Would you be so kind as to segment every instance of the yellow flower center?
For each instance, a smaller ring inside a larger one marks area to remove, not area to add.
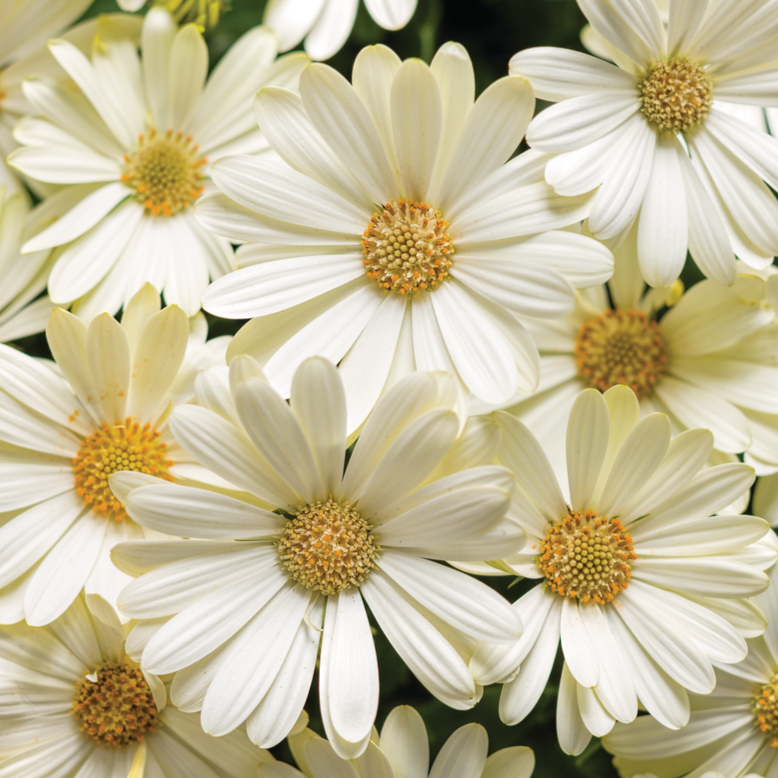
[[[287,525],[278,543],[278,551],[282,565],[289,571],[294,580],[325,595],[334,594],[360,584],[375,565],[378,549],[370,525],[347,503],[342,503],[330,498],[326,501],[304,506]]]
[[[667,356],[665,342],[658,324],[641,311],[628,310],[608,310],[582,325],[577,335],[574,351],[576,356],[579,376],[591,387],[604,391],[616,385],[623,384],[628,386],[640,397],[649,395],[666,370]]]
[[[631,568],[629,561],[637,558],[633,549],[631,537],[618,519],[598,516],[593,510],[584,513],[572,512],[564,519],[552,525],[548,530],[540,549],[538,564],[547,579],[549,588],[561,596],[575,598],[584,603],[591,601],[600,604],[610,602],[618,592],[626,589],[631,577]]]
[[[229,0],[155,0],[154,4],[169,11],[179,25],[193,23],[202,31],[206,31],[215,27],[219,20],[221,14],[226,13],[230,8]]]
[[[752,709],[759,728],[769,740],[771,747],[778,748],[778,673],[769,682],[761,687],[759,693],[755,696]]]
[[[155,702],[150,689],[140,669],[128,663],[108,661],[99,665],[75,685],[76,689],[72,710],[82,733],[98,745],[117,748],[142,741],[145,735],[161,727]]]
[[[134,155],[124,157],[125,167],[121,180],[136,191],[136,199],[143,204],[149,214],[171,216],[190,206],[200,195],[204,189],[201,183],[203,176],[200,170],[207,160],[198,154],[198,146],[192,142],[192,136],[170,130],[163,135],[157,135],[156,129],[151,129],[147,137],[141,132]]]
[[[642,109],[649,121],[657,125],[661,131],[668,131],[674,133],[688,132],[699,124],[707,113],[712,103],[712,86],[703,68],[684,58],[674,58],[652,67],[645,78],[639,85]]]
[[[440,211],[425,203],[401,201],[386,204],[381,212],[373,213],[362,244],[366,274],[386,290],[413,297],[422,291],[435,289],[448,276],[452,263],[451,257],[454,253],[454,245],[450,235],[445,231],[450,224],[443,219]]]
[[[76,491],[92,509],[119,522],[127,516],[123,505],[115,498],[107,480],[112,473],[120,471],[134,471],[156,476],[169,481],[174,479],[166,472],[174,462],[166,458],[166,443],[159,440],[160,433],[152,429],[149,424],[142,426],[131,418],[127,418],[123,423],[119,421],[112,425],[104,423],[83,441],[73,464]]]

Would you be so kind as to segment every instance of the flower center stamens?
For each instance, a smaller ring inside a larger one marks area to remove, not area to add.
[[[140,133],[137,146],[133,155],[124,157],[125,167],[121,180],[136,191],[136,199],[144,205],[146,212],[155,215],[171,216],[190,206],[203,192],[201,167],[208,161],[198,154],[198,146],[192,142],[192,136],[170,130],[159,136],[153,127],[146,136]]]
[[[360,584],[373,567],[379,550],[369,524],[348,504],[330,498],[326,501],[304,506],[287,525],[278,543],[278,551],[282,565],[288,570],[295,581],[325,595],[331,595]]]
[[[771,747],[778,748],[778,673],[768,683],[763,685],[754,699],[752,709],[759,728],[769,740]]]
[[[639,398],[650,394],[666,370],[667,356],[664,338],[658,324],[641,311],[610,309],[583,324],[577,335],[574,351],[577,362],[579,376],[590,386],[604,392],[613,386],[622,384],[630,387]]]
[[[706,115],[712,103],[712,87],[704,69],[685,58],[674,58],[653,66],[645,78],[639,85],[642,110],[649,121],[657,125],[661,131],[676,133],[687,132],[698,125]]]
[[[83,680],[76,683],[76,692],[71,711],[79,724],[80,731],[97,745],[118,748],[142,741],[145,736],[161,726],[156,705],[151,691],[140,669],[127,663],[109,661],[97,666],[92,673],[85,675]]]
[[[564,519],[552,525],[548,530],[540,549],[538,564],[546,577],[550,590],[562,596],[575,598],[584,603],[591,601],[600,604],[612,601],[617,593],[627,588],[631,577],[631,567],[628,561],[636,559],[631,538],[619,520],[599,516],[593,511],[572,512]]]
[[[174,480],[167,472],[173,461],[166,458],[167,444],[160,440],[160,433],[152,429],[149,424],[142,426],[130,417],[123,422],[119,421],[112,425],[104,423],[83,441],[73,464],[76,491],[88,506],[105,516],[121,522],[127,515],[124,506],[117,500],[110,488],[108,480],[112,473],[120,471],[132,471],[152,475],[170,481]]]
[[[382,213],[373,213],[362,243],[363,262],[367,276],[378,283],[383,289],[412,297],[425,290],[435,289],[449,275],[454,247],[452,237],[445,231],[450,224],[443,219],[440,211],[425,203],[401,201],[385,204]]]

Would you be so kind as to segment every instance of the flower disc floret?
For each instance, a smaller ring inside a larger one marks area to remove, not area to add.
[[[550,589],[561,596],[575,598],[584,603],[591,601],[600,604],[612,601],[619,592],[627,588],[631,577],[631,568],[629,561],[637,558],[632,545],[632,539],[618,519],[601,517],[594,511],[572,512],[564,519],[554,524],[549,528],[541,545],[538,563],[547,580]]]
[[[609,310],[585,322],[578,332],[574,349],[579,375],[589,386],[604,392],[616,385],[628,385],[639,398],[650,395],[667,368],[667,348],[659,325],[640,310]]]
[[[425,203],[401,201],[385,204],[381,213],[374,213],[364,234],[362,249],[367,276],[378,283],[383,289],[412,297],[425,290],[435,289],[449,275],[454,247],[452,238],[446,230],[450,224],[443,219],[440,211]]]
[[[641,107],[648,120],[658,126],[660,130],[675,133],[687,132],[700,124],[710,108],[712,101],[712,88],[704,69],[685,58],[674,58],[653,66],[639,86],[641,94]]]
[[[378,548],[369,523],[347,503],[330,498],[325,502],[318,502],[304,506],[286,526],[278,543],[278,551],[282,564],[296,581],[309,588],[326,595],[331,595],[360,584],[375,565]]]
[[[768,683],[763,685],[754,700],[752,709],[759,728],[769,741],[771,747],[778,748],[778,673]]]
[[[161,726],[153,695],[140,669],[127,663],[108,661],[97,666],[92,673],[85,675],[83,680],[76,683],[76,692],[72,708],[72,712],[80,726],[80,731],[89,739],[98,745],[116,748],[127,746],[142,741],[145,736]]]
[[[208,161],[198,154],[198,145],[193,143],[193,136],[169,130],[163,135],[158,135],[155,129],[151,129],[147,138],[142,132],[138,138],[138,144],[133,155],[124,157],[125,167],[121,180],[136,191],[136,199],[144,205],[146,211],[154,215],[171,216],[190,206],[203,192],[201,169]]]
[[[119,522],[127,516],[123,505],[117,500],[110,488],[108,479],[113,472],[124,471],[138,472],[159,477],[169,481],[174,480],[167,472],[173,461],[167,458],[166,443],[160,440],[160,433],[152,429],[149,424],[142,425],[128,417],[124,422],[118,421],[112,425],[104,423],[83,441],[73,464],[76,491],[92,509]]]

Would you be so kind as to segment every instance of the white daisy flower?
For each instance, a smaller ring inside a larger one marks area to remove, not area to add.
[[[251,356],[234,359],[228,376],[219,367],[199,374],[196,383],[199,406],[175,407],[169,421],[176,440],[200,463],[247,492],[232,496],[160,482],[135,474],[115,474],[110,483],[132,517],[146,528],[195,539],[124,544],[113,550],[113,560],[123,571],[140,577],[121,592],[118,606],[129,617],[142,619],[130,637],[128,651],[152,673],[176,672],[171,700],[185,711],[200,711],[204,731],[221,736],[245,722],[250,739],[267,748],[286,737],[307,699],[321,642],[319,693],[324,728],[333,747],[343,758],[355,758],[366,749],[378,706],[379,680],[376,655],[365,603],[396,651],[431,693],[453,708],[471,708],[482,694],[466,665],[478,638],[511,644],[521,632],[521,622],[505,599],[483,583],[434,561],[464,554],[465,559],[499,558],[503,549],[520,548],[523,532],[506,514],[511,498],[511,475],[491,464],[500,435],[490,419],[471,420],[458,439],[459,421],[452,408],[458,398],[451,375],[418,372],[403,379],[383,397],[368,420],[344,472],[347,403],[337,368],[323,358],[308,358],[295,373],[290,406],[271,388]]]
[[[69,26],[91,5],[92,0],[0,0],[0,186],[5,186],[7,196],[23,190],[12,171],[6,166],[5,158],[18,146],[12,136],[12,130],[19,118],[29,112],[30,107],[23,95],[21,87],[23,80],[33,72],[49,71],[54,63],[42,47],[48,39]]]
[[[205,231],[193,218],[190,206],[209,185],[209,164],[223,155],[239,151],[255,155],[269,146],[255,125],[249,99],[261,85],[271,83],[294,87],[307,56],[295,54],[276,60],[277,45],[273,33],[261,27],[249,31],[230,49],[205,83],[209,57],[203,37],[192,24],[178,31],[170,13],[157,7],[149,12],[143,23],[140,60],[135,45],[112,19],[100,19],[90,58],[66,40],[51,41],[49,50],[79,88],[75,90],[56,80],[37,78],[25,81],[24,92],[39,116],[24,118],[15,129],[15,137],[24,147],[13,153],[8,162],[31,178],[63,186],[58,193],[39,207],[58,210],[56,221],[23,246],[25,253],[59,246],[48,287],[54,303],[73,306],[73,311],[87,320],[104,311],[116,312],[147,281],[164,293],[167,304],[179,304],[190,317],[200,309],[200,296],[210,280],[236,268],[230,243]]]
[[[727,288],[707,279],[684,292],[679,281],[669,289],[646,289],[637,261],[637,228],[633,227],[623,244],[615,252],[615,272],[607,286],[596,287],[579,294],[576,311],[561,322],[524,321],[541,351],[541,385],[533,395],[508,408],[543,442],[559,479],[566,479],[564,432],[570,409],[581,390],[591,387],[604,391],[617,384],[629,385],[640,401],[642,416],[659,410],[670,418],[674,433],[703,426],[713,431],[716,460],[746,451],[746,460],[760,475],[778,470],[778,327],[767,284],[742,263],[735,285]],[[491,410],[475,403],[474,413]]]
[[[34,628],[24,624],[0,627],[0,778],[71,778],[182,778],[256,778],[258,764],[274,760],[271,754],[250,744],[244,732],[237,731],[220,740],[203,733],[195,716],[179,711],[167,704],[167,689],[161,679],[143,672],[124,650],[125,631],[113,609],[99,596],[79,596],[62,616],[48,627]]]
[[[171,405],[191,400],[197,370],[224,360],[227,337],[205,344],[205,322],[202,314],[191,324],[182,310],[174,305],[159,311],[159,295],[146,284],[126,306],[121,325],[107,313],[93,319],[90,325],[61,309],[53,311],[45,333],[57,364],[33,358],[0,344],[0,548],[0,623],[14,623],[24,618],[33,626],[48,624],[63,613],[84,586],[87,593],[99,593],[112,604],[128,578],[112,566],[108,552],[118,541],[143,537],[144,531],[127,517],[125,509],[109,490],[108,477],[113,471],[130,469],[162,479],[214,479],[209,472],[195,464],[172,440],[165,421]]]
[[[488,756],[488,734],[484,727],[475,723],[468,724],[455,731],[444,744],[430,770],[428,734],[423,719],[415,709],[409,706],[399,706],[390,711],[379,736],[375,730],[364,755],[356,761],[346,761],[340,758],[329,743],[308,729],[289,738],[289,745],[301,771],[271,762],[260,765],[258,778],[365,778],[486,778],[530,778],[535,766],[535,759],[532,749],[525,747],[504,748]]]
[[[558,193],[574,196],[596,191],[587,225],[598,239],[618,238],[637,218],[640,269],[651,286],[669,286],[680,274],[688,249],[704,274],[724,285],[735,282],[735,255],[754,268],[766,267],[778,252],[778,203],[767,185],[778,188],[778,140],[719,109],[718,100],[746,105],[778,107],[775,47],[778,22],[772,0],[749,0],[745,5],[724,0],[671,0],[667,31],[655,2],[646,0],[578,0],[592,26],[607,43],[616,66],[582,53],[551,48],[528,49],[513,56],[509,72],[529,78],[538,97],[559,103],[537,116],[526,133],[532,149],[558,154],[546,167],[546,179]]]
[[[636,717],[639,702],[667,727],[684,727],[689,717],[688,691],[707,695],[715,686],[714,662],[739,663],[748,653],[742,632],[752,638],[766,627],[761,613],[746,598],[765,590],[769,579],[762,570],[778,559],[778,545],[764,520],[752,516],[712,515],[747,491],[754,479],[753,468],[738,462],[702,469],[712,450],[713,436],[707,429],[693,429],[671,438],[670,421],[658,412],[641,419],[638,399],[629,388],[619,385],[604,394],[590,388],[580,394],[570,413],[567,442],[570,500],[567,504],[540,444],[523,424],[504,411],[494,415],[504,434],[497,459],[513,471],[517,487],[511,514],[526,531],[529,540],[510,566],[517,574],[541,581],[513,604],[525,624],[524,636],[512,646],[480,644],[469,665],[479,683],[504,682],[500,703],[500,716],[507,724],[516,724],[529,714],[545,688],[560,642],[565,661],[558,698],[557,731],[561,748],[569,754],[581,754],[592,736],[606,735],[617,721],[630,722]]]
[[[728,778],[772,776],[778,768],[778,642],[775,626],[778,621],[778,591],[776,587],[777,569],[770,571],[771,586],[767,591],[753,598],[754,605],[762,609],[769,625],[763,636],[748,640],[748,657],[738,664],[726,666],[716,664],[716,688],[709,695],[690,694],[691,713],[688,725],[680,731],[669,730],[652,716],[641,716],[628,727],[618,723],[602,743],[615,756],[614,763],[625,778],[647,770],[654,772],[661,778],[674,778],[682,775],[695,778],[705,775],[707,770],[719,770]]]
[[[281,52],[296,47],[305,38],[305,51],[313,60],[326,60],[338,52],[346,42],[353,28],[360,0],[270,0],[266,6],[263,21],[278,33]],[[388,30],[398,30],[406,26],[416,10],[417,0],[365,0],[366,9],[377,24]]]
[[[574,310],[574,288],[605,282],[612,272],[612,256],[606,248],[590,238],[559,229],[587,216],[589,197],[564,198],[541,180],[546,157],[530,151],[507,161],[523,137],[535,103],[527,81],[510,76],[497,81],[474,102],[473,66],[461,45],[447,44],[439,50],[430,68],[418,59],[402,61],[385,46],[365,48],[354,63],[353,86],[332,68],[314,63],[301,75],[301,97],[275,87],[261,90],[255,104],[263,131],[288,166],[245,156],[225,158],[214,165],[212,177],[224,194],[208,195],[197,204],[196,216],[206,227],[237,241],[253,241],[238,251],[242,269],[215,282],[202,298],[207,311],[226,318],[258,317],[240,330],[229,356],[248,352],[261,363],[271,383],[287,397],[294,371],[306,356],[319,354],[339,364],[349,403],[349,433],[360,426],[384,389],[413,369],[442,370],[458,375],[464,386],[486,402],[505,402],[517,392],[530,393],[538,381],[538,350],[514,313],[557,319]]]

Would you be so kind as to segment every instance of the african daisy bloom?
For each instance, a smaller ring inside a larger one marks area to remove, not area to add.
[[[721,460],[747,450],[746,461],[760,474],[775,472],[778,467],[778,329],[766,282],[741,262],[734,286],[724,287],[711,280],[702,281],[685,292],[679,282],[669,289],[646,289],[637,261],[637,227],[633,227],[623,244],[615,252],[615,270],[609,284],[580,292],[575,312],[561,322],[524,321],[540,349],[542,386],[529,398],[509,407],[547,447],[547,453],[560,479],[565,475],[564,431],[571,406],[582,390],[591,387],[604,391],[620,383],[629,386],[639,398],[642,415],[657,411],[669,416],[675,433],[697,427],[708,427],[714,434],[715,458]]]
[[[277,33],[281,51],[286,51],[295,47],[305,38],[305,51],[313,60],[326,60],[338,52],[349,37],[356,18],[359,0],[274,0],[270,0],[266,6],[263,21]],[[416,10],[417,0],[365,0],[365,5],[373,20],[385,30],[398,30],[406,26]]]
[[[171,406],[192,399],[194,376],[198,369],[224,360],[226,337],[205,345],[205,322],[195,319],[190,336],[190,323],[183,311],[174,305],[159,311],[159,294],[147,284],[128,303],[120,324],[108,314],[95,317],[90,324],[59,308],[52,313],[45,332],[57,365],[36,359],[0,344],[0,528],[0,623],[14,623],[24,618],[33,626],[48,624],[61,615],[85,586],[87,594],[99,593],[112,605],[128,578],[113,567],[108,553],[115,543],[144,536],[109,489],[108,476],[116,470],[133,470],[160,479],[215,480],[209,472],[195,464],[171,438],[165,421]]]
[[[286,767],[279,768],[278,763],[265,763],[260,766],[258,778],[373,778],[485,778],[530,778],[535,765],[535,758],[531,749],[524,747],[504,748],[488,757],[488,733],[480,724],[468,724],[455,731],[444,744],[431,769],[427,731],[423,719],[413,707],[399,706],[391,711],[384,724],[379,737],[376,731],[364,755],[353,762],[346,762],[337,755],[329,743],[308,729],[289,738],[289,745],[302,772]]]
[[[746,4],[717,0],[671,0],[667,31],[654,0],[578,0],[592,27],[607,42],[614,65],[582,53],[550,48],[528,49],[513,56],[509,72],[528,78],[538,97],[559,103],[540,114],[529,127],[526,138],[533,149],[558,155],[546,167],[546,179],[558,193],[573,196],[595,191],[587,226],[600,239],[617,238],[637,219],[639,265],[647,283],[666,288],[680,275],[688,250],[704,274],[722,284],[733,284],[736,275],[735,256],[757,269],[767,266],[778,252],[778,204],[767,185],[778,188],[778,140],[718,108],[717,100],[745,105],[778,107],[775,49],[778,20],[771,0],[749,0]]]
[[[57,621],[47,627],[34,628],[24,624],[0,627],[0,778],[49,778],[69,776],[104,778],[177,778],[256,778],[257,764],[273,760],[272,755],[250,744],[244,732],[235,732],[220,740],[204,735],[195,717],[167,705],[167,689],[161,679],[143,672],[124,650],[125,630],[112,608],[98,595],[80,595]]]
[[[49,282],[49,293],[55,304],[72,305],[73,312],[87,320],[102,312],[116,313],[146,281],[165,294],[166,303],[179,305],[189,317],[199,311],[201,294],[211,279],[235,269],[233,250],[226,240],[211,235],[194,220],[190,205],[208,188],[210,163],[227,153],[256,154],[267,150],[267,143],[253,122],[250,98],[260,86],[270,83],[293,87],[308,57],[298,53],[276,60],[277,46],[273,33],[261,27],[248,31],[230,50],[205,83],[209,57],[204,40],[193,24],[178,30],[169,12],[155,7],[143,21],[140,60],[135,45],[112,19],[100,19],[90,58],[66,40],[51,41],[50,52],[79,88],[75,90],[59,80],[40,78],[25,81],[24,92],[38,115],[21,120],[14,135],[24,147],[11,154],[10,164],[32,178],[65,186],[50,199],[67,207],[52,225],[24,245],[25,253],[57,246],[57,258]]]
[[[655,412],[641,419],[639,402],[631,389],[619,385],[604,394],[589,388],[579,395],[570,413],[566,442],[570,497],[567,502],[540,444],[523,424],[504,411],[494,414],[503,434],[497,460],[512,469],[517,487],[511,513],[528,535],[524,548],[508,563],[515,573],[540,582],[513,604],[526,627],[522,637],[511,646],[480,644],[469,665],[479,683],[504,682],[499,715],[509,725],[525,719],[545,688],[560,642],[565,661],[558,698],[557,731],[561,748],[569,754],[581,754],[592,736],[606,735],[617,721],[630,722],[637,716],[638,702],[668,727],[681,728],[689,718],[688,691],[705,695],[715,687],[714,662],[738,663],[747,655],[743,632],[752,637],[764,631],[765,620],[747,599],[765,589],[769,579],[763,571],[778,559],[778,545],[764,520],[752,516],[713,515],[746,492],[754,480],[753,468],[738,462],[702,469],[712,451],[713,437],[709,430],[691,429],[672,438],[668,417]]]
[[[169,424],[177,442],[201,463],[245,493],[223,494],[156,481],[136,473],[115,473],[110,483],[132,517],[146,528],[191,539],[125,543],[114,549],[113,560],[121,570],[139,577],[122,591],[118,605],[127,617],[142,619],[129,638],[128,652],[152,674],[174,673],[172,702],[186,712],[201,711],[203,730],[218,737],[245,723],[249,737],[259,746],[271,747],[287,736],[307,699],[319,651],[319,696],[325,732],[336,753],[345,758],[358,757],[367,747],[378,706],[379,674],[365,603],[395,650],[425,687],[441,701],[458,709],[471,708],[482,695],[466,665],[478,638],[511,644],[521,632],[521,622],[502,596],[479,581],[434,561],[464,554],[465,559],[499,558],[501,549],[519,549],[523,532],[506,514],[511,501],[511,475],[491,464],[500,434],[490,420],[474,420],[459,434],[454,381],[448,374],[417,372],[398,382],[380,401],[366,423],[344,473],[347,403],[338,370],[324,358],[310,357],[296,371],[289,405],[272,389],[251,357],[233,359],[228,376],[221,367],[204,371],[196,378],[197,405],[173,409]]]
[[[498,403],[535,388],[538,376],[538,350],[514,313],[556,319],[568,314],[575,305],[574,288],[605,282],[613,270],[610,251],[590,238],[557,229],[581,220],[588,212],[588,197],[562,198],[541,180],[545,157],[530,151],[507,161],[520,142],[535,104],[527,81],[509,76],[494,83],[473,103],[473,67],[462,46],[451,43],[440,48],[430,67],[418,60],[402,61],[383,45],[364,49],[356,59],[352,85],[329,66],[314,63],[302,72],[299,96],[278,88],[262,89],[255,106],[265,135],[288,166],[242,155],[223,159],[213,166],[213,178],[223,193],[204,196],[194,214],[208,228],[236,240],[252,242],[239,249],[240,270],[214,282],[202,298],[206,311],[227,318],[257,317],[239,332],[228,357],[246,352],[255,357],[276,389],[287,397],[294,370],[306,356],[319,354],[339,365],[349,404],[349,434],[360,426],[384,389],[412,370],[444,370],[457,376],[462,386],[486,402]]]
[[[680,731],[670,731],[651,716],[642,716],[629,726],[616,725],[604,741],[605,748],[615,755],[615,764],[624,778],[649,770],[661,778],[672,778],[683,775],[695,778],[712,769],[721,770],[727,778],[773,775],[778,764],[778,643],[774,626],[778,617],[777,569],[770,571],[771,586],[767,591],[753,598],[752,603],[761,609],[770,626],[763,636],[748,640],[748,657],[734,666],[716,665],[716,688],[709,695],[690,694],[691,713],[688,725]]]

